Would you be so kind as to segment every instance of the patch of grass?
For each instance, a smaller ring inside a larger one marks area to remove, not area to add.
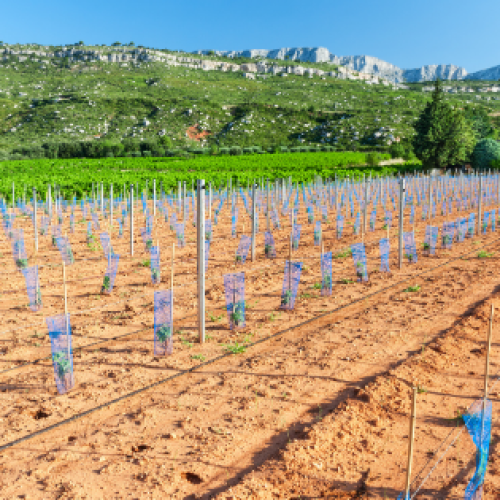
[[[404,290],[404,292],[417,292],[421,290],[421,289],[420,285],[414,285],[416,286],[411,286]]]
[[[233,343],[235,344],[222,344],[223,349],[224,348],[225,352],[229,352],[233,354],[240,354],[245,352],[247,347],[245,344],[240,344],[237,342]]]
[[[346,278],[342,278],[341,281],[344,284],[353,284],[354,282],[353,280]]]
[[[144,267],[150,267],[150,260],[148,259],[149,260],[144,260],[140,262],[140,265]]]
[[[322,289],[322,284],[320,283],[315,283],[311,288],[318,290],[318,289]]]
[[[205,357],[205,356],[201,354],[196,354],[198,355],[193,355],[192,354],[191,359],[196,360],[200,360],[198,361],[204,362],[206,358]]]
[[[211,322],[217,322],[221,320],[223,316],[224,315],[217,316],[209,312],[209,317]]]
[[[494,253],[490,253],[483,250],[484,251],[480,251],[477,255],[478,258],[489,258],[493,257]]]
[[[343,251],[333,255],[333,258],[338,259],[342,259],[348,257],[352,255],[352,251],[350,248]]]
[[[189,348],[192,348],[194,344],[185,339],[183,338],[185,337],[181,337],[181,343],[185,346]]]

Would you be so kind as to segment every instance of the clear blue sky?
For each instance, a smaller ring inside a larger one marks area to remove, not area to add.
[[[201,49],[238,50],[251,48],[310,47],[324,46],[337,55],[371,55],[407,69],[429,64],[453,64],[464,67],[470,72],[500,65],[500,45],[498,40],[500,12],[500,0],[325,0],[309,1],[255,0],[247,2],[237,0],[187,1],[88,0],[82,2],[26,0],[22,3],[3,1],[0,13],[0,40],[10,43],[66,44],[82,40],[87,44],[108,44],[118,41],[125,43],[132,42],[150,47],[190,51]]]

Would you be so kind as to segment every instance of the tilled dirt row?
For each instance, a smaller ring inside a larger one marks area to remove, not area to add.
[[[473,254],[471,259],[457,261],[418,278],[419,292],[403,292],[407,284],[387,291],[276,337],[249,347],[239,355],[231,355],[183,376],[5,451],[1,462],[4,481],[3,494],[26,492],[30,498],[148,498],[147,491],[155,498],[209,497],[218,494],[233,495],[227,488],[271,457],[320,419],[322,423],[353,394],[380,374],[392,369],[435,337],[442,335],[473,305],[494,291],[497,258],[477,259]],[[35,389],[42,390],[51,375],[49,365],[40,367],[41,372],[18,376],[19,387],[9,387],[9,395],[18,396],[2,412],[12,431],[3,437],[7,440],[19,437],[34,428],[33,422],[53,423],[82,409],[110,399],[125,388],[130,390],[171,373],[193,366],[193,356],[202,355],[209,359],[221,354],[221,348],[213,343],[189,347],[189,338],[185,337],[182,347],[169,359],[145,362],[144,356],[151,355],[150,342],[139,338],[120,342],[96,353],[84,351],[77,363],[78,385],[64,400],[48,394],[40,396]],[[314,316],[329,305],[324,298],[304,297],[290,315],[297,319]],[[337,473],[342,474],[349,486],[356,487],[366,469],[350,460],[344,460],[339,453]],[[250,316],[257,326],[244,334],[260,340],[276,330],[259,321],[262,311],[251,311]],[[369,285],[346,285],[344,301],[353,300],[358,286],[366,294],[386,284],[376,276]],[[447,427],[436,425],[431,429],[437,440],[444,438]],[[402,408],[407,400],[406,385],[398,388]],[[430,268],[429,259],[413,266],[413,270]],[[280,495],[281,485],[267,483],[274,495]],[[351,441],[351,445],[363,448],[364,444]],[[390,278],[404,278],[405,271]],[[23,392],[23,382],[31,392]],[[268,488],[260,486],[265,495]]]
[[[428,336],[419,350],[398,366],[377,377],[367,385],[355,391],[330,413],[318,417],[315,423],[293,438],[276,455],[248,474],[235,486],[226,487],[216,498],[220,500],[240,499],[313,498],[349,499],[362,498],[396,498],[404,488],[407,462],[411,392],[411,387],[418,387],[416,435],[411,493],[418,499],[463,499],[465,490],[475,471],[475,448],[460,417],[483,395],[487,331],[492,303],[498,311],[500,304],[500,293],[497,286],[487,298],[459,315],[455,307],[452,314],[457,315],[453,325],[437,338]],[[489,459],[483,499],[500,498],[500,462],[498,455],[500,440],[500,380],[499,327],[494,324],[489,398],[493,403],[493,423]]]

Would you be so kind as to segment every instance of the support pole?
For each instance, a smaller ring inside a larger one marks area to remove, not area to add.
[[[111,184],[110,187],[110,225],[112,228],[113,224],[113,184]]]
[[[251,220],[252,224],[251,231],[252,236],[251,243],[251,259],[253,263],[255,260],[255,250],[256,228],[256,192],[257,184],[254,183],[252,186],[252,213]]]
[[[153,216],[156,216],[156,179],[154,179],[153,182]]]
[[[34,229],[35,249],[35,253],[38,252],[38,239],[37,218],[37,192],[36,188],[33,188],[33,221]]]
[[[399,245],[398,253],[399,257],[399,269],[402,269],[403,263],[403,227],[404,229],[403,220],[404,212],[405,182],[404,178],[400,178],[399,182],[400,186],[399,213],[399,233],[398,237]]]
[[[212,204],[212,183],[213,182],[209,181],[208,204],[208,219],[211,220]]]
[[[491,309],[489,325],[487,345],[486,360],[485,374],[484,383],[484,400],[486,400],[488,392],[489,370],[490,360],[490,356],[492,337],[492,328],[494,313],[494,306],[495,305],[491,304]]]
[[[130,186],[130,252],[132,258],[134,254],[134,187],[132,183]]]
[[[49,218],[50,224],[52,221],[52,202],[51,189],[51,185],[49,182],[48,189],[48,206]]]
[[[482,175],[480,171],[479,175],[479,179],[478,198],[478,213],[477,217],[478,221],[477,226],[477,234],[479,235],[481,234],[482,212]]]
[[[205,180],[197,180],[197,232],[198,280],[198,316],[199,342],[204,344],[205,338]]]
[[[266,184],[266,199],[267,211],[266,209],[267,215],[267,230],[269,233],[270,229],[270,188],[269,179],[267,179]]]
[[[413,386],[411,418],[410,421],[409,446],[408,453],[407,472],[405,490],[405,498],[409,498],[410,496],[411,473],[412,465],[412,460],[414,443],[416,420],[416,404],[417,388]]]

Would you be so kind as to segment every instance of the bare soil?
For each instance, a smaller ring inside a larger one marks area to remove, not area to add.
[[[31,437],[2,451],[0,498],[85,498],[89,499],[150,498],[270,498],[395,498],[404,487],[407,450],[411,386],[419,386],[417,433],[414,462],[416,488],[441,454],[435,452],[446,438],[442,451],[462,427],[456,412],[464,412],[482,393],[489,304],[500,305],[496,276],[500,240],[495,233],[480,235],[430,256],[398,269],[395,230],[391,230],[391,274],[379,272],[378,240],[386,236],[380,211],[376,231],[365,234],[370,282],[357,284],[351,257],[333,259],[334,293],[324,298],[314,285],[320,282],[319,248],[313,245],[312,228],[301,214],[302,241],[292,260],[305,262],[294,312],[279,310],[284,263],[289,253],[290,221],[282,218],[282,229],[275,231],[277,258],[270,261],[263,256],[263,233],[258,234],[256,259],[238,267],[233,260],[241,232],[251,227],[241,205],[237,239],[230,238],[230,218],[226,209],[214,231],[206,286],[207,314],[206,342],[200,345],[197,334],[195,228],[187,225],[185,249],[175,249],[175,334],[174,355],[157,359],[153,355],[153,292],[170,288],[171,250],[175,235],[157,214],[154,237],[162,249],[162,284],[152,286],[144,244],[137,239],[133,258],[128,251],[128,227],[122,239],[112,230],[113,250],[120,255],[119,273],[111,296],[99,294],[107,263],[101,250],[92,251],[85,242],[86,224],[79,224],[70,238],[77,263],[68,267],[68,303],[73,333],[75,386],[66,396],[56,394],[45,317],[64,312],[61,259],[47,236],[41,238],[38,256],[28,255],[39,264],[44,308],[35,314],[28,309],[24,279],[15,268],[8,239],[0,242],[1,316],[0,420],[2,431],[1,446],[25,437]],[[474,447],[465,430],[425,483],[417,498],[461,498],[474,469]],[[222,274],[242,270],[246,271],[247,328],[228,331]],[[500,485],[496,449],[499,440],[498,415],[498,328],[494,325],[491,365],[494,424],[485,498],[497,498]],[[349,244],[360,241],[348,224],[340,241],[335,238],[335,225],[323,223],[324,249],[339,254]],[[423,241],[426,222],[418,220],[414,227],[418,242]],[[32,241],[31,224],[19,221],[18,227],[25,227],[25,241]],[[478,259],[478,251],[484,248],[492,256]],[[31,438],[33,433],[60,423],[62,424]],[[452,219],[439,216],[433,226]],[[142,215],[138,215],[134,227],[142,227]],[[244,346],[237,355],[230,352],[235,346]],[[417,292],[404,291],[417,284]],[[261,216],[261,231],[267,221]]]

